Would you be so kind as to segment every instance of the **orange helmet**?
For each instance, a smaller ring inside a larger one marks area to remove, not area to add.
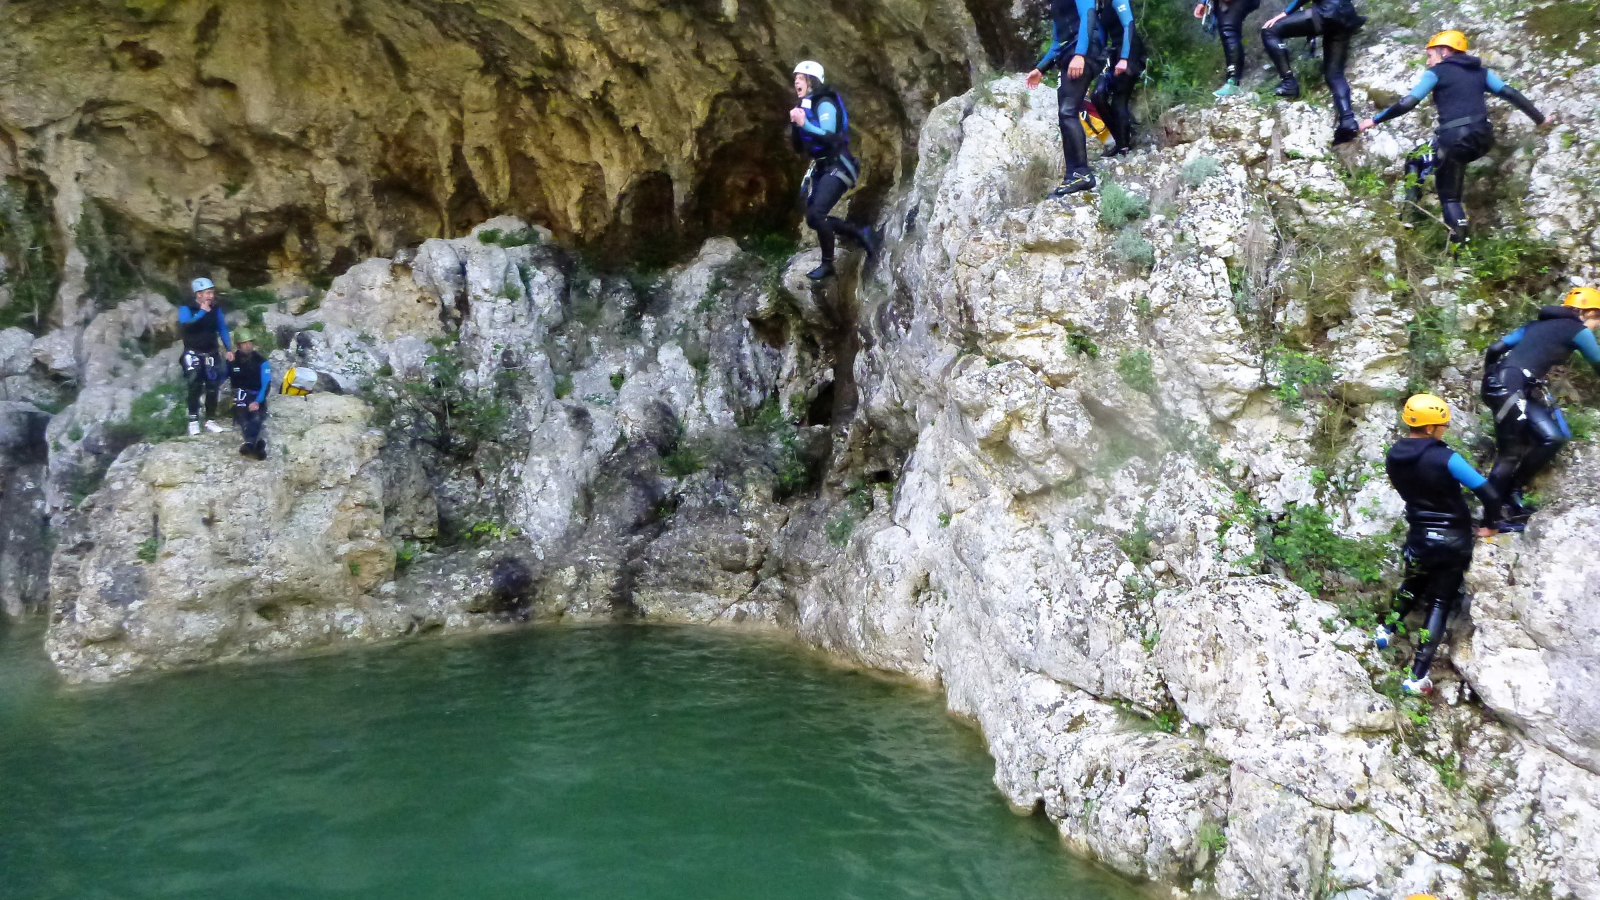
[[[1467,37],[1463,32],[1456,30],[1446,30],[1435,35],[1427,44],[1427,48],[1445,47],[1461,53],[1467,53],[1469,45]]]
[[[1582,309],[1600,309],[1600,291],[1593,287],[1575,287],[1569,291],[1563,302],[1564,306]]]
[[[1451,415],[1448,405],[1436,395],[1423,393],[1412,396],[1405,404],[1402,414],[1402,419],[1406,425],[1416,428],[1439,424],[1445,424],[1450,421]]]

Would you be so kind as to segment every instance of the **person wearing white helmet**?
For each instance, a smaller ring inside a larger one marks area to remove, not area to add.
[[[188,433],[192,436],[200,433],[200,399],[205,398],[205,429],[215,434],[224,430],[215,420],[220,386],[225,368],[219,364],[219,356],[231,361],[234,357],[232,343],[223,311],[217,306],[214,282],[201,276],[192,282],[193,299],[178,308],[178,324],[185,350],[180,359],[187,390]]]
[[[798,103],[790,112],[791,139],[795,149],[811,157],[812,165],[803,182],[802,193],[807,223],[817,234],[822,256],[820,266],[807,274],[810,279],[820,281],[834,274],[836,235],[841,234],[853,240],[870,255],[875,249],[870,228],[853,224],[830,214],[831,210],[856,183],[860,175],[860,166],[849,150],[848,115],[843,101],[835,90],[824,82],[824,69],[819,63],[807,60],[795,66],[793,81]]]

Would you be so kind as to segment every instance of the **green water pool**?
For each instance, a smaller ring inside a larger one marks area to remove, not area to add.
[[[48,670],[37,629],[0,628],[0,896],[8,900],[126,898],[790,898],[1031,898],[1123,900],[1137,895],[1129,885],[1066,854],[1046,821],[1010,814],[990,780],[993,768],[975,731],[946,715],[937,694],[840,668],[783,641],[690,628],[556,628],[383,646],[328,657],[209,669],[93,689],[66,690]]]

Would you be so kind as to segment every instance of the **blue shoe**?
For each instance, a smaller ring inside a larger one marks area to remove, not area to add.
[[[1242,92],[1242,89],[1237,80],[1233,79],[1229,79],[1223,86],[1214,92],[1215,97],[1221,99],[1233,96]]]
[[[1373,633],[1373,640],[1376,647],[1381,650],[1389,648],[1394,640],[1396,635],[1395,631],[1387,626],[1381,626]]]

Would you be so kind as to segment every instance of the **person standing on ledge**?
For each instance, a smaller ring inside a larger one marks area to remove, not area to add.
[[[1476,531],[1481,537],[1496,533],[1502,513],[1501,498],[1494,486],[1442,440],[1449,427],[1451,412],[1444,400],[1431,394],[1418,394],[1407,400],[1401,418],[1410,429],[1408,436],[1396,442],[1387,453],[1386,471],[1391,484],[1404,500],[1409,528],[1402,554],[1406,569],[1391,622],[1379,628],[1373,639],[1381,650],[1393,641],[1397,627],[1415,608],[1425,610],[1426,620],[1422,643],[1413,660],[1411,678],[1402,683],[1403,690],[1413,694],[1429,693],[1433,687],[1429,672],[1451,615],[1459,606],[1465,574],[1471,564],[1474,547],[1474,524],[1462,488],[1474,491],[1483,505],[1484,521]]]
[[[1131,153],[1133,149],[1133,121],[1130,107],[1132,97],[1146,66],[1145,48],[1136,26],[1131,0],[1098,0],[1097,11],[1098,22],[1108,48],[1117,50],[1117,60],[1111,72],[1100,80],[1093,99],[1096,107],[1104,117],[1115,143],[1115,148],[1105,152],[1106,157]]]
[[[1600,326],[1600,291],[1593,287],[1575,287],[1567,293],[1562,306],[1541,307],[1538,319],[1514,331],[1487,348],[1481,399],[1494,417],[1498,456],[1488,478],[1508,503],[1508,530],[1522,531],[1532,512],[1523,502],[1523,493],[1532,479],[1550,463],[1573,435],[1560,409],[1552,404],[1546,389],[1549,370],[1568,359],[1575,350],[1600,374],[1600,345],[1594,333]]]
[[[234,391],[234,419],[244,435],[239,454],[261,460],[266,460],[266,443],[262,435],[267,409],[267,400],[272,378],[270,361],[256,352],[254,332],[243,328],[237,336],[238,352],[234,354],[230,367],[230,384]]]
[[[215,284],[208,278],[201,277],[192,282],[193,300],[178,309],[178,325],[185,349],[180,359],[187,390],[188,435],[200,435],[200,400],[203,394],[205,401],[205,430],[219,434],[223,429],[215,420],[219,392],[223,369],[218,362],[223,354],[230,363],[235,355],[223,311],[216,305]]]
[[[1054,198],[1092,189],[1097,184],[1089,165],[1085,134],[1078,114],[1090,86],[1105,67],[1104,41],[1097,24],[1096,0],[1051,0],[1052,37],[1050,47],[1027,77],[1026,84],[1031,89],[1038,88],[1047,70],[1062,65],[1062,75],[1057,91],[1059,129],[1062,137],[1065,166],[1064,182],[1049,195]]]
[[[1468,40],[1461,31],[1441,31],[1431,39],[1425,50],[1428,68],[1410,93],[1383,111],[1359,124],[1363,133],[1381,123],[1406,115],[1432,94],[1437,107],[1438,121],[1431,155],[1413,153],[1407,162],[1408,191],[1413,203],[1420,197],[1420,188],[1411,184],[1420,181],[1430,166],[1434,168],[1436,188],[1451,244],[1460,245],[1468,239],[1468,220],[1462,201],[1466,165],[1484,156],[1495,142],[1494,130],[1488,116],[1485,94],[1493,93],[1515,106],[1537,124],[1543,126],[1547,118],[1524,96],[1482,65],[1481,59],[1467,54]]]
[[[1331,93],[1336,112],[1336,124],[1333,142],[1336,146],[1351,141],[1361,132],[1353,110],[1350,87],[1345,72],[1351,39],[1366,22],[1357,12],[1352,0],[1291,0],[1284,12],[1269,20],[1262,29],[1264,47],[1280,79],[1280,85],[1274,90],[1277,96],[1292,100],[1300,97],[1301,89],[1292,69],[1285,39],[1300,37],[1322,37],[1323,75]]]
[[[799,103],[790,111],[791,139],[796,150],[809,156],[813,162],[803,182],[802,191],[807,223],[816,233],[821,251],[821,264],[807,275],[815,282],[834,276],[836,233],[849,237],[870,255],[874,250],[870,228],[856,226],[830,214],[831,210],[856,183],[860,174],[859,163],[850,152],[848,116],[844,103],[836,91],[825,83],[823,66],[813,61],[802,61],[794,69],[794,86]]]
[[[1261,0],[1215,0],[1197,4],[1194,9],[1194,18],[1203,20],[1208,14],[1216,16],[1217,27],[1223,47],[1226,70],[1226,80],[1223,86],[1213,93],[1219,100],[1240,93],[1245,63],[1242,26],[1245,19],[1259,8]]]

